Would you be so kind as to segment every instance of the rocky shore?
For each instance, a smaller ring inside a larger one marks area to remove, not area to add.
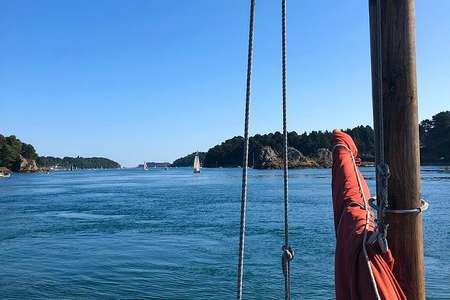
[[[27,159],[21,156],[20,155],[20,160],[18,163],[18,172],[24,172],[28,173],[32,172],[45,171],[38,167],[36,161],[31,159]]]
[[[332,165],[332,154],[330,150],[323,148],[318,149],[316,153],[312,156],[306,156],[296,149],[292,147],[288,147],[288,152],[289,168],[330,168]],[[269,146],[264,146],[255,153],[254,166],[253,164],[254,169],[276,169],[283,168],[283,154],[276,151]]]

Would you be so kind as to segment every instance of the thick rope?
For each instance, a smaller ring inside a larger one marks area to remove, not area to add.
[[[248,44],[247,67],[246,89],[245,110],[244,140],[242,178],[241,208],[240,213],[240,226],[239,249],[238,274],[237,283],[237,299],[242,300],[243,278],[244,252],[245,227],[246,213],[247,192],[248,170],[249,142],[249,119],[250,111],[251,89],[252,62],[253,60],[253,40],[254,22],[255,0],[250,0],[250,18],[249,25]]]
[[[368,200],[366,197],[361,181],[359,171],[356,164],[355,158],[350,148],[343,144],[338,144],[334,145],[333,154],[336,147],[344,147],[349,153],[351,157],[360,193],[362,198],[364,202],[364,208],[366,213],[366,217],[364,229],[363,241],[362,246],[363,252],[369,272],[372,284],[375,294],[377,300],[381,300],[379,293],[377,284],[375,279],[370,260],[368,254],[367,249],[368,233],[370,221],[370,212]]]
[[[286,0],[282,0],[282,66],[282,99],[283,121],[283,150],[284,166],[283,170],[284,180],[284,231],[285,237],[284,244],[282,248],[282,267],[284,276],[285,288],[285,300],[290,300],[290,262],[293,258],[294,253],[289,244],[288,210],[288,147],[287,124],[287,97],[286,54]]]

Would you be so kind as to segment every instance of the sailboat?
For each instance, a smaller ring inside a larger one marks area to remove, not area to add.
[[[200,164],[198,152],[195,155],[193,167],[193,172],[196,173],[200,173]]]
[[[148,170],[147,164],[144,160],[143,166],[143,170]]]

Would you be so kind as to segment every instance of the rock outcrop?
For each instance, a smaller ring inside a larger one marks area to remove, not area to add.
[[[301,152],[294,148],[290,147],[288,147],[288,152],[289,168],[315,168],[320,166],[312,159],[303,155]]]
[[[331,168],[333,163],[332,152],[329,150],[325,148],[322,148],[318,149],[316,154],[313,158],[317,163],[320,167],[329,168]]]
[[[256,153],[255,157],[254,166],[252,166],[256,169],[273,169],[282,168],[283,164],[282,160],[280,158],[279,154],[275,151],[269,146],[264,146]]]
[[[283,157],[282,153],[279,153],[273,149],[269,146],[263,146],[256,152],[254,164],[254,169],[276,169],[283,168]],[[289,168],[310,168],[327,167],[332,165],[322,163],[325,162],[327,157],[327,153],[321,151],[321,158],[320,162],[313,158],[305,156],[299,151],[295,148],[289,147],[288,150]]]
[[[36,172],[40,170],[37,166],[36,161],[31,159],[27,159],[20,155],[20,159],[18,169],[19,172]]]

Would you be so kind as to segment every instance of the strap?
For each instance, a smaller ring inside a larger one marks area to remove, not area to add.
[[[427,210],[429,206],[429,203],[425,200],[420,198],[421,206],[416,208],[410,209],[391,209],[387,208],[383,211],[386,213],[397,214],[418,214],[423,212]],[[376,197],[370,197],[369,202],[370,206],[374,209],[378,209],[376,202]]]

